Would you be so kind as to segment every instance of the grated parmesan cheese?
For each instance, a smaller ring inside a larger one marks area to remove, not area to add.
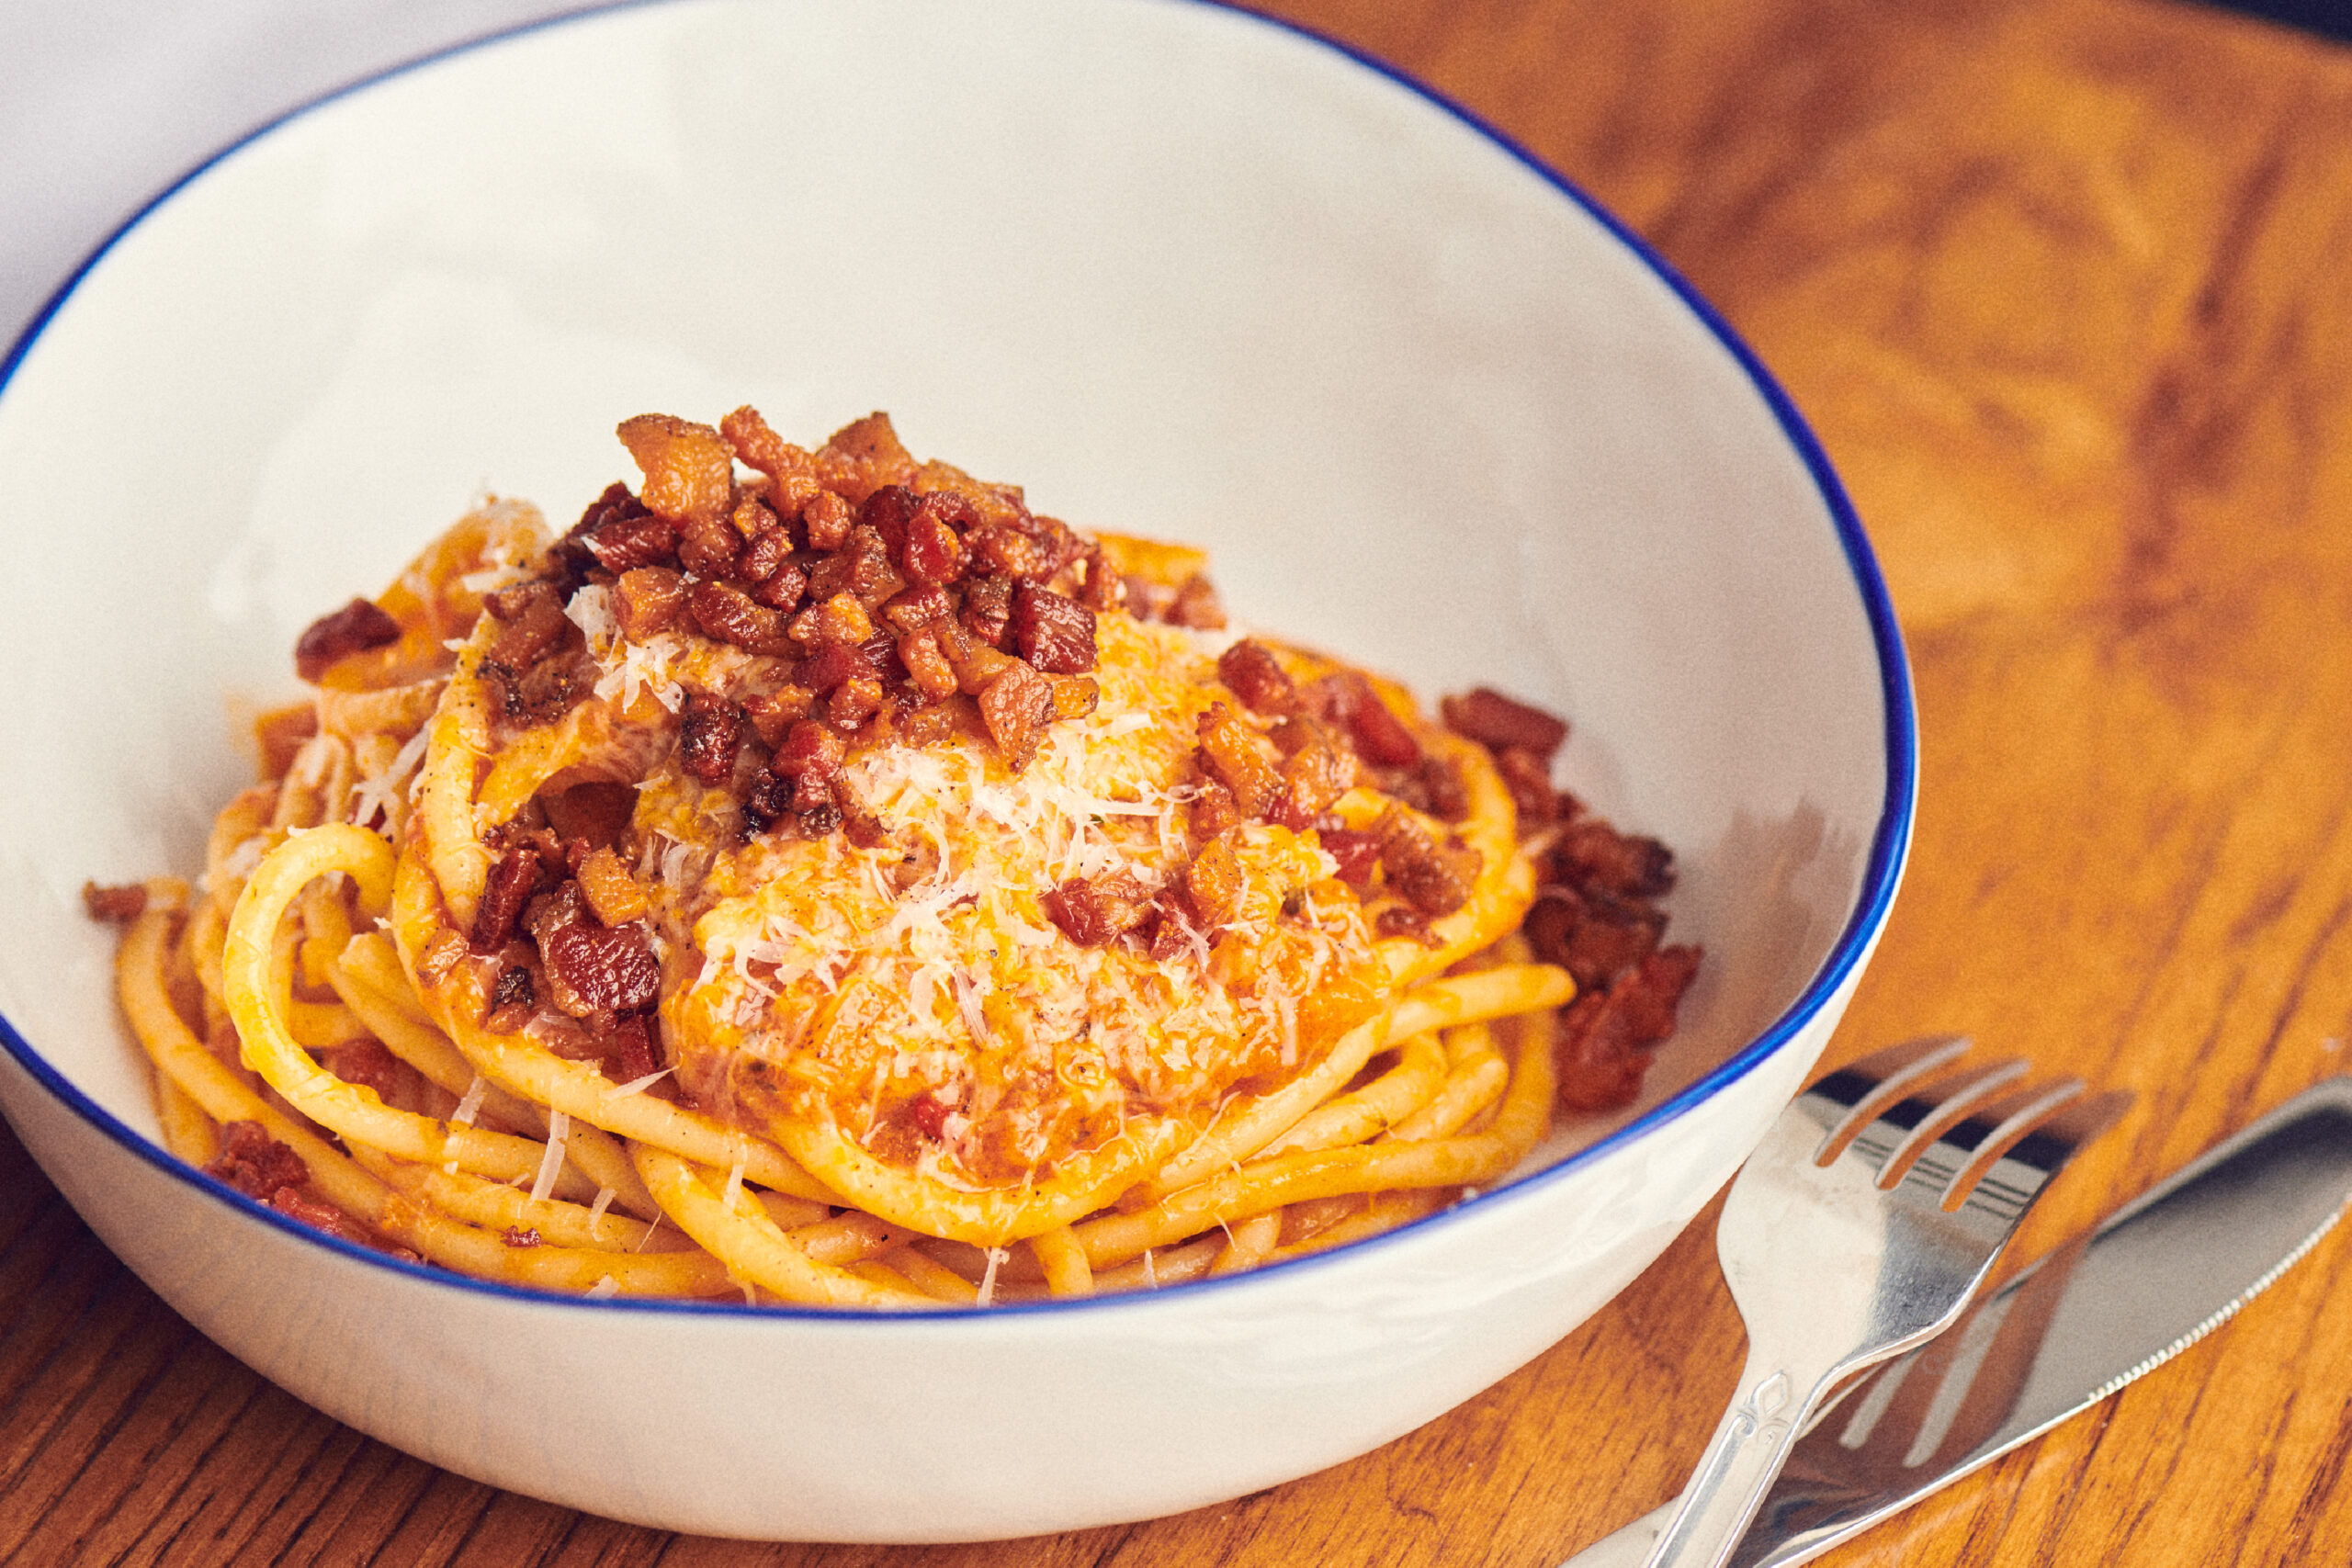
[[[977,1304],[984,1307],[991,1304],[999,1268],[1009,1257],[1008,1249],[991,1247],[985,1250],[986,1261],[982,1278],[978,1286]]]
[[[673,1068],[664,1067],[605,1090],[602,1095],[602,1101],[607,1103],[641,1094],[651,1086],[673,1072]]]
[[[569,1131],[569,1116],[560,1111],[549,1111],[548,1115],[549,1131],[542,1159],[530,1193],[531,1201],[537,1203],[547,1200],[561,1170]]]

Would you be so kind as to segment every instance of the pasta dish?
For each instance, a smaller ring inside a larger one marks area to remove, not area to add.
[[[1550,782],[1564,721],[1487,688],[1446,699],[1433,723],[1395,682],[1313,651],[1230,630],[1199,550],[1077,529],[1031,509],[1022,491],[911,457],[879,413],[804,449],[745,407],[714,426],[646,414],[619,426],[639,480],[611,485],[560,538],[524,502],[485,501],[432,544],[386,592],[321,617],[294,649],[309,698],[259,721],[263,779],[219,812],[201,879],[85,889],[93,914],[125,922],[118,975],[123,1009],[152,1061],[168,1148],[247,1195],[351,1241],[483,1278],[560,1292],[908,1308],[1133,1290],[1264,1265],[1396,1226],[1503,1178],[1567,1114],[1630,1101],[1700,957],[1662,941],[1672,858],[1655,840],[1619,833]]]

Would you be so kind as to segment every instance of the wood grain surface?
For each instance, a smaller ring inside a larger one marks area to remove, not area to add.
[[[2052,1190],[2024,1246],[2039,1251],[2269,1105],[2347,1066],[2352,1027],[2352,51],[2218,12],[2141,0],[1288,0],[1268,6],[1435,85],[1612,207],[1718,305],[1792,391],[1844,477],[1880,551],[1916,667],[1925,758],[1916,852],[1891,926],[1832,1054],[1945,1028],[2140,1094],[2137,1110]],[[1675,1491],[1729,1391],[1741,1335],[1713,1264],[1710,1214],[1588,1327],[1467,1405],[1363,1460],[1226,1506],[1135,1527],[959,1549],[765,1546],[663,1536],[493,1491],[404,1457],[306,1408],[210,1346],[111,1259],[9,1138],[0,1144],[0,1563],[773,1564],[801,1568],[1253,1568],[1309,1563],[1544,1568]],[[1823,1561],[1846,1565],[2343,1563],[2352,1560],[2352,1234],[2339,1234],[2232,1324],[2110,1403]]]

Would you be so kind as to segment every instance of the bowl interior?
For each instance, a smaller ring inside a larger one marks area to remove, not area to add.
[[[112,1011],[109,934],[81,918],[80,885],[194,868],[210,814],[250,774],[234,716],[291,694],[290,639],[321,611],[379,588],[409,553],[485,491],[536,500],[560,526],[628,465],[611,427],[648,409],[709,420],[747,400],[797,441],[884,407],[915,452],[1026,486],[1034,505],[1077,524],[1207,544],[1238,619],[1397,672],[1425,694],[1490,682],[1573,718],[1562,777],[1597,808],[1679,852],[1674,935],[1712,952],[1645,1109],[1718,1067],[1852,960],[1890,896],[1908,808],[1908,699],[1873,566],[1808,437],[1720,329],[1617,231],[1510,150],[1403,85],[1256,18],[1181,0],[1019,0],[980,8],[913,0],[691,0],[604,14],[457,54],[310,110],[211,164],[117,239],[25,343],[0,394],[0,664],[17,677],[17,737],[0,760],[0,1015],[72,1089],[141,1134],[153,1128],[145,1073]]]

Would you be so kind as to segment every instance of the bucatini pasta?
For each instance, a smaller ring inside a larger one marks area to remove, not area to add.
[[[1505,1175],[1544,1138],[1554,1115],[1629,1100],[1699,957],[1661,942],[1671,861],[1656,842],[1616,833],[1549,782],[1563,722],[1487,689],[1447,700],[1432,725],[1396,685],[1319,655],[1229,632],[1196,550],[1075,530],[1030,510],[1019,490],[910,457],[881,414],[803,450],[744,408],[714,427],[649,414],[619,427],[642,479],[611,487],[557,540],[524,503],[489,502],[450,528],[384,593],[322,617],[295,649],[311,698],[261,721],[264,779],[220,812],[200,883],[88,889],[93,913],[128,921],[118,970],[122,1007],[155,1065],[159,1117],[172,1152],[268,1203],[347,1238],[479,1276],[548,1290],[899,1308],[1133,1289],[1259,1266],[1398,1225]]]

